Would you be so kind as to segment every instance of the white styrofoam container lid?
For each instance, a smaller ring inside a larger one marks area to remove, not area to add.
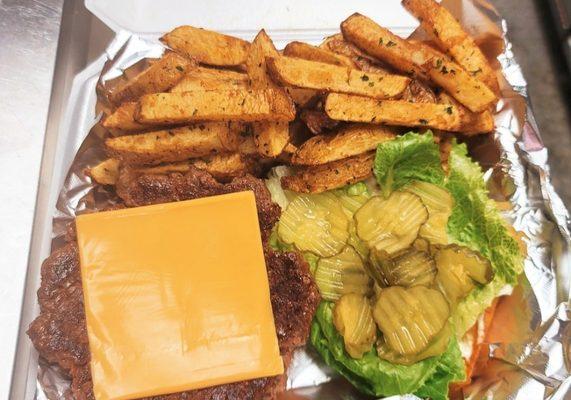
[[[278,46],[292,40],[303,40],[315,43],[320,42],[324,36],[339,32],[339,24],[355,11],[365,14],[384,26],[389,27],[396,33],[404,35],[410,33],[417,24],[416,20],[402,8],[399,0],[230,0],[85,0],[86,7],[114,31],[126,30],[144,36],[156,36],[170,30],[179,25],[192,25],[230,34],[247,39],[252,39],[260,28],[265,28]]]

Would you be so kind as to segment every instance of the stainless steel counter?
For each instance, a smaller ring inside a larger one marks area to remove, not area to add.
[[[26,267],[44,136],[63,0],[0,0],[0,203],[0,359],[0,399],[7,399],[15,346]]]
[[[110,32],[99,22],[86,19],[81,0],[64,0],[53,0],[0,0],[0,94],[0,121],[2,128],[0,135],[0,254],[0,355],[4,361],[0,365],[0,399],[8,398],[9,384],[16,340],[35,203],[39,180],[41,188],[49,184],[49,177],[39,175],[41,156],[50,98],[50,92],[62,11],[74,16],[71,20],[79,34],[71,35],[71,26],[61,27],[65,40],[92,41],[94,37],[110,38]],[[547,42],[548,38],[542,30],[540,7],[536,7],[533,0],[495,0],[500,10],[507,19],[516,53],[526,74],[539,125],[547,146],[551,149],[551,157],[555,186],[566,202],[571,205],[571,177],[566,166],[571,155],[571,125],[561,84],[556,77],[560,70],[556,65],[563,60],[553,59]],[[89,52],[79,52],[71,57],[74,63],[58,64],[56,74],[71,76],[99,54],[104,48],[89,47]],[[65,85],[53,94],[52,107],[60,107],[66,96],[66,89]],[[51,120],[49,129],[57,129],[57,121]]]

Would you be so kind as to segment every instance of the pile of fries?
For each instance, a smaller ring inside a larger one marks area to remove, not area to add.
[[[281,164],[292,165],[293,174],[282,179],[285,188],[299,192],[316,193],[353,183],[370,177],[377,145],[411,129],[422,131],[432,129],[441,144],[443,161],[445,165],[453,134],[473,135],[492,132],[494,128],[493,111],[498,98],[498,80],[483,53],[450,13],[433,0],[403,0],[404,7],[417,17],[430,40],[425,42],[402,39],[364,15],[354,14],[341,23],[341,33],[329,37],[318,47],[299,42],[290,42],[280,53],[262,29],[251,43],[231,36],[189,26],[180,26],[160,39],[168,47],[163,56],[134,78],[115,86],[107,95],[111,110],[101,124],[110,132],[105,145],[110,158],[88,171],[94,181],[103,185],[115,185],[122,168],[160,174],[186,171],[193,167],[206,170],[221,181],[247,173],[261,175],[270,167]]]

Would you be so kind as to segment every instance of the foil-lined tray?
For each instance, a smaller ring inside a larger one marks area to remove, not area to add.
[[[491,360],[485,372],[474,379],[464,391],[466,399],[542,399],[563,400],[571,397],[571,308],[570,297],[571,275],[571,242],[569,214],[550,182],[547,150],[543,144],[529,105],[526,82],[511,50],[506,24],[491,5],[483,0],[444,0],[443,4],[452,12],[475,38],[488,57],[496,60],[502,95],[497,107],[495,134],[472,139],[468,142],[470,153],[485,168],[491,195],[501,201],[509,201],[511,206],[504,216],[523,235],[527,249],[524,272],[512,293],[500,300],[494,321],[489,331],[487,343]],[[102,113],[106,109],[105,92],[120,80],[128,79],[147,65],[148,60],[159,57],[165,49],[158,41],[122,31],[106,49],[106,59],[96,84],[88,82],[81,87],[87,96],[97,96],[94,102],[97,117],[91,120],[87,113],[83,126],[90,127],[89,132],[78,132],[84,138],[71,166],[58,200],[54,219],[52,248],[57,247],[65,234],[67,225],[78,214],[108,208],[118,200],[113,192],[93,185],[85,170],[106,158],[102,142],[107,134],[98,123]],[[321,363],[315,352],[309,348],[297,350],[288,373],[288,391],[281,397],[285,399],[358,399],[363,398],[346,382]],[[62,371],[39,360],[36,399],[64,399],[69,383]],[[421,39],[424,32],[417,30],[412,35]],[[417,397],[406,395],[392,398],[412,399]]]

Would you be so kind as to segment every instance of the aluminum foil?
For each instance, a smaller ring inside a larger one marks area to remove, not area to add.
[[[529,105],[526,82],[511,50],[505,23],[490,4],[482,0],[443,0],[444,4],[470,32],[491,59],[496,59],[502,94],[497,110],[495,134],[469,141],[470,152],[486,170],[491,193],[501,200],[509,200],[513,208],[504,215],[516,230],[524,234],[527,253],[523,274],[512,294],[501,299],[486,341],[491,359],[485,372],[476,377],[463,393],[466,399],[542,399],[561,400],[571,398],[571,305],[570,301],[571,243],[569,214],[550,182],[547,150],[543,144]],[[93,185],[84,170],[105,159],[103,139],[107,133],[99,126],[100,113],[106,110],[105,93],[117,82],[131,77],[147,65],[148,60],[159,57],[165,49],[157,42],[122,31],[106,50],[107,61],[102,70],[97,86],[97,117],[91,123],[90,132],[80,132],[85,138],[77,153],[59,197],[53,231],[53,247],[58,246],[65,234],[67,225],[77,214],[104,209],[114,205],[118,201],[113,192]],[[297,351],[288,373],[288,389],[282,399],[363,399],[351,386],[321,363],[316,353],[310,347]],[[62,371],[40,360],[37,399],[62,399],[69,384]],[[418,30],[412,34],[416,37],[423,37],[423,32]],[[417,397],[406,395],[392,398],[412,399]],[[85,85],[85,90],[93,90],[93,86]]]

